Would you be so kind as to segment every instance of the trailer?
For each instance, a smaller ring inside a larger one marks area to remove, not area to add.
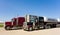
[[[23,29],[29,31],[42,29],[47,29],[52,28],[56,28],[56,26],[58,23],[57,19],[48,18],[41,16],[30,15],[26,15],[25,17],[25,21],[23,25]]]
[[[5,28],[6,30],[15,29],[22,29],[23,27],[23,23],[25,20],[25,18],[23,17],[18,17],[16,18],[12,18],[10,22],[6,21],[8,22],[5,22]]]

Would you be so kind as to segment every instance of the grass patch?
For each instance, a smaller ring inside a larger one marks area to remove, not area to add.
[[[2,23],[0,23],[0,27],[3,27],[5,25]]]

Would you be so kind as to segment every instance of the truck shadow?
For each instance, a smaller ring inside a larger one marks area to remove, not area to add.
[[[38,31],[43,30],[41,31],[45,30],[49,30],[47,29],[35,29],[37,30],[29,31],[28,32]],[[51,29],[55,29],[53,28],[48,28]],[[59,28],[58,26],[57,28]]]
[[[22,30],[22,28],[18,29],[10,29],[5,31],[7,31],[18,30]]]
[[[36,29],[36,30],[31,30],[32,31],[26,30],[27,32],[39,31],[39,30],[42,30],[43,31],[43,30],[48,30],[48,29]],[[10,30],[6,30],[6,31],[12,31],[12,30],[23,30],[23,29],[10,29]],[[49,29],[54,29],[54,28],[49,28]],[[57,27],[58,29],[59,27]],[[25,30],[24,30],[25,31]]]
[[[36,30],[33,31],[44,30],[49,30],[47,29],[38,29]],[[55,29],[53,28],[48,28],[51,29]]]

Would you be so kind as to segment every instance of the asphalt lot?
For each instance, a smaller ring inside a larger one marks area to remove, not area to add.
[[[27,32],[29,31],[19,30],[8,30],[8,31],[3,28],[0,28],[0,35],[60,35],[60,28],[56,28],[50,29],[38,30]]]

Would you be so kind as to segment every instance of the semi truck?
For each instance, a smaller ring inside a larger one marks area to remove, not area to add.
[[[17,29],[22,29],[23,27],[23,23],[25,20],[25,18],[23,17],[18,17],[16,18],[12,18],[11,21],[6,21],[5,24],[5,28],[6,30]]]
[[[23,29],[26,31],[38,30],[43,29],[56,28],[58,23],[57,19],[47,18],[43,16],[39,16],[31,15],[26,15],[25,18],[25,22],[23,24]]]

